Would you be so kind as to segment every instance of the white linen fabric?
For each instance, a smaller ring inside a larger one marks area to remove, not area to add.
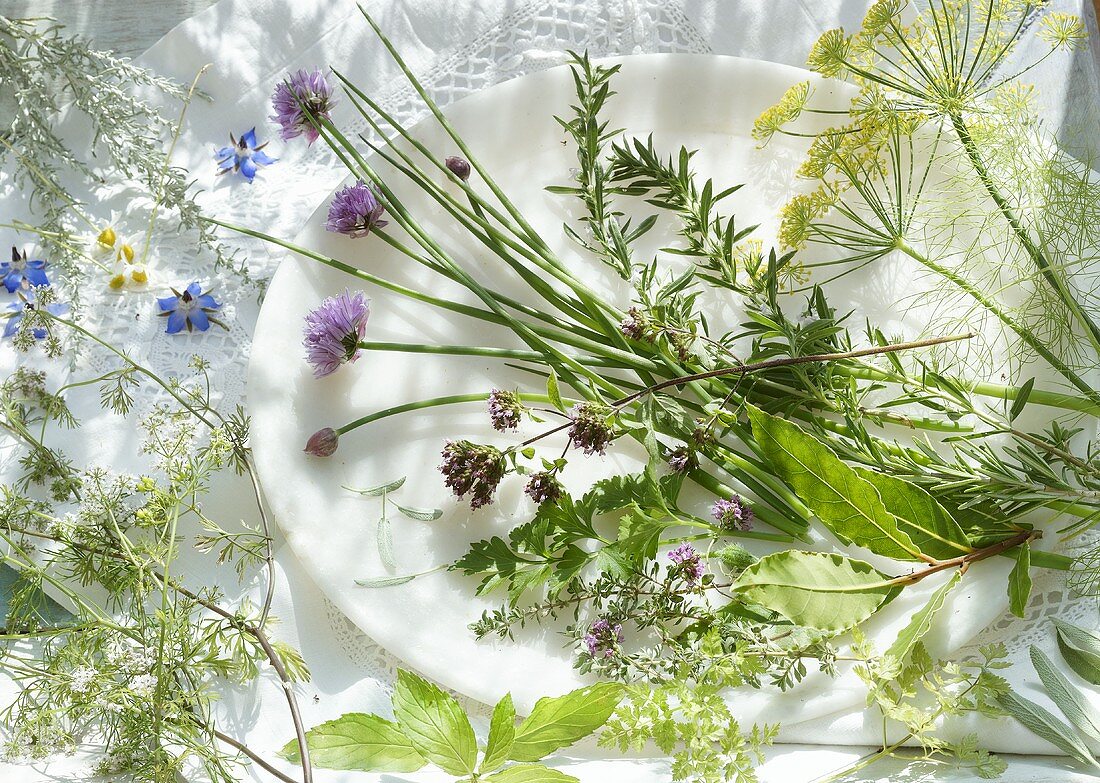
[[[347,173],[322,146],[280,142],[269,118],[272,86],[288,71],[326,65],[338,67],[406,125],[426,113],[350,0],[224,0],[173,30],[140,59],[144,65],[188,83],[205,63],[212,66],[199,84],[211,99],[193,105],[173,162],[188,169],[204,191],[199,199],[209,214],[293,239],[306,219]],[[867,6],[862,0],[370,0],[364,3],[442,106],[496,82],[564,62],[566,49],[586,49],[594,56],[651,52],[727,53],[801,66],[816,36],[832,26],[856,27]],[[216,398],[226,411],[245,399],[244,379],[258,306],[257,288],[214,270],[210,258],[195,258],[182,239],[157,245],[153,289],[200,280],[215,286],[229,330],[214,329],[192,338],[164,334],[152,294],[118,296],[89,291],[88,310],[102,335],[163,374],[185,377],[193,353],[209,360]],[[307,726],[349,711],[386,711],[397,662],[332,607],[285,546],[277,551],[278,582],[273,613],[283,621],[277,635],[300,648],[312,670],[313,680],[298,687]],[[839,715],[800,724],[798,714],[772,716],[788,742],[852,747],[779,746],[761,772],[763,780],[808,781],[850,760],[880,739],[881,723],[870,713]],[[1005,617],[974,641],[974,645],[1003,640],[1017,663],[1007,675],[1026,693],[1042,703],[1027,656],[1028,644],[1040,644],[1056,659],[1047,618],[1057,616],[1086,625],[1096,625],[1096,604],[1072,599],[1058,575],[1036,571],[1036,589],[1025,619]],[[226,729],[269,758],[293,735],[280,687],[266,680],[252,688],[227,692],[220,707]],[[1096,69],[1084,53],[1067,69],[1062,59],[1035,72],[1049,123],[1069,134],[1100,116]],[[82,447],[117,470],[138,470],[136,426],[87,406]],[[278,163],[261,171],[252,185],[233,177],[216,178],[212,149],[253,126]],[[582,780],[668,780],[666,761],[602,761],[594,748],[568,769]],[[1004,752],[1046,754],[1056,750],[1013,722],[965,721],[954,732],[980,731],[983,747]],[[190,581],[203,585],[220,578],[231,599],[259,593],[263,577],[239,587],[197,555],[188,559]],[[270,276],[283,256],[265,244],[227,235],[260,280]],[[1059,760],[1012,763],[1008,781],[1075,779]],[[207,505],[253,519],[237,483],[216,487]],[[82,369],[105,370],[116,365],[108,354],[92,351],[81,357]],[[346,101],[335,112],[343,127],[362,130]],[[363,773],[319,772],[318,780],[365,780]],[[141,209],[130,207],[120,220],[141,229]],[[146,386],[140,393],[139,406],[157,402],[156,391]],[[10,767],[14,780],[37,780],[27,768]],[[1087,11],[1082,0],[1054,2],[1070,11]],[[0,367],[14,363],[9,346],[0,347]],[[128,193],[115,193],[112,204],[130,201]],[[82,758],[65,765],[80,770]],[[877,767],[866,779],[887,773]]]

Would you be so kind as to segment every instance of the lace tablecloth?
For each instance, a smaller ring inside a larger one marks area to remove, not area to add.
[[[278,136],[267,120],[271,88],[287,70],[331,64],[349,75],[403,122],[413,122],[425,112],[348,0],[306,3],[289,0],[224,0],[178,27],[141,57],[143,64],[188,83],[203,64],[214,64],[200,84],[212,101],[194,104],[174,162],[189,168],[204,192],[199,199],[209,214],[291,238],[345,175],[343,167],[319,145],[272,143],[268,151],[280,159],[251,184],[232,178],[216,179],[212,148],[255,125],[261,141]],[[594,56],[651,52],[724,53],[801,65],[817,35],[831,26],[857,27],[867,4],[860,0],[377,0],[366,4],[439,103],[444,105],[502,80],[564,62],[566,49],[586,49]],[[218,403],[227,410],[243,400],[250,343],[258,308],[258,288],[214,269],[210,258],[196,257],[183,239],[159,244],[154,267],[154,289],[206,280],[216,286],[228,326],[191,338],[165,334],[151,295],[121,297],[92,289],[87,306],[102,336],[164,374],[186,376],[188,360],[197,352],[210,362]],[[277,553],[279,579],[273,613],[283,620],[277,634],[301,649],[314,674],[299,690],[307,726],[349,711],[385,711],[397,663],[330,604],[284,546]],[[975,641],[1004,640],[1017,664],[1008,674],[1030,696],[1029,643],[1053,649],[1047,619],[1055,615],[1083,624],[1096,623],[1095,605],[1072,599],[1057,575],[1036,571],[1036,588],[1025,619],[1005,617]],[[1067,72],[1064,60],[1035,76],[1043,96],[1046,121],[1067,132],[1100,125],[1097,70],[1086,49]],[[245,691],[228,691],[221,707],[227,728],[269,758],[293,734],[278,687],[266,681]],[[762,771],[763,780],[807,781],[858,756],[864,749],[781,746]],[[118,433],[119,420],[91,410],[81,437],[95,446],[98,461],[124,468],[135,441]],[[876,741],[872,724],[851,716],[802,726],[790,736],[801,742],[831,742],[852,746]],[[990,749],[1044,754],[1054,749],[1006,720],[978,727]],[[1017,760],[1010,767],[1008,781],[1069,780],[1073,775],[1058,761]],[[262,243],[226,237],[245,257],[259,281],[273,274],[282,256]],[[643,769],[592,763],[571,770],[583,780],[639,780]],[[202,558],[192,556],[190,578],[199,585],[212,579]],[[114,366],[109,355],[91,352],[83,369],[105,371]],[[84,763],[80,758],[49,768],[63,779]],[[317,780],[365,780],[370,775],[320,772]],[[339,124],[360,131],[346,103],[336,111]],[[234,585],[222,578],[231,597],[257,591],[260,585]],[[1091,12],[1082,0],[1061,0],[1064,10]],[[37,780],[27,768],[11,767],[12,780]],[[144,386],[138,407],[156,403],[156,391]],[[141,225],[140,204],[120,217]],[[209,504],[232,496],[235,487],[220,488]],[[6,346],[0,354],[0,370],[15,362]],[[645,770],[654,780],[668,779],[658,768]],[[130,202],[130,193],[114,193],[114,203]]]

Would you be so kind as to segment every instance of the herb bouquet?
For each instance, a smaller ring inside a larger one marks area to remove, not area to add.
[[[815,46],[809,64],[824,75],[851,77],[850,106],[813,102],[831,88],[821,80],[800,81],[756,121],[754,136],[763,145],[780,133],[806,138],[808,156],[798,173],[817,187],[786,205],[774,247],[759,227],[742,225],[728,209],[754,187],[699,177],[696,151],[619,131],[606,119],[620,67],[575,54],[571,66],[575,99],[556,119],[577,163],[547,195],[548,203],[572,205],[563,228],[569,250],[550,240],[545,219],[521,211],[408,69],[380,29],[375,30],[431,113],[432,131],[406,129],[340,72],[299,72],[277,86],[273,103],[284,137],[322,141],[346,164],[353,180],[331,200],[326,229],[403,259],[400,279],[254,230],[230,225],[348,274],[349,290],[318,303],[305,322],[306,359],[318,381],[288,381],[313,409],[349,392],[338,378],[363,372],[381,352],[468,358],[442,380],[463,385],[475,360],[485,389],[420,397],[320,429],[302,445],[312,459],[337,461],[350,449],[401,449],[401,442],[370,439],[390,417],[477,404],[497,435],[473,441],[457,416],[439,440],[441,482],[474,511],[507,500],[506,514],[529,508],[507,531],[486,535],[440,568],[465,575],[471,592],[502,595],[500,608],[470,619],[474,636],[524,639],[518,629],[557,622],[579,671],[619,684],[586,702],[586,690],[545,702],[516,730],[510,698],[500,703],[484,753],[451,698],[410,676],[395,694],[395,721],[348,716],[309,734],[320,764],[405,772],[432,763],[468,780],[560,780],[546,767],[526,767],[605,723],[600,743],[626,750],[651,743],[672,756],[677,780],[751,779],[754,759],[777,732],[771,725],[742,726],[724,695],[737,686],[792,688],[814,667],[830,674],[854,665],[890,733],[883,754],[907,741],[975,765],[986,776],[1000,768],[971,738],[951,742],[936,733],[941,718],[966,712],[1004,715],[1000,648],[962,665],[934,660],[921,642],[957,586],[997,558],[1012,558],[1005,588],[1012,611],[1024,612],[1034,567],[1071,568],[1070,559],[1034,546],[1063,517],[1078,531],[1097,519],[1096,467],[1088,437],[1100,398],[1083,373],[1096,356],[1085,274],[1094,246],[1086,213],[1071,228],[1081,242],[1057,241],[1079,214],[1058,204],[1097,204],[1092,176],[1029,126],[1017,79],[994,77],[1035,8],[1016,2],[942,4],[922,13],[885,0],[874,4],[858,34],[831,31]],[[905,341],[835,305],[842,285],[902,255],[967,307],[935,309],[926,334]],[[475,345],[371,332],[369,292],[380,290],[476,323],[489,340]],[[398,572],[390,507],[414,524],[458,525],[445,511],[403,505],[401,478],[354,491],[382,498],[378,557],[392,572],[359,580],[365,589],[392,589],[429,575]],[[937,585],[880,650],[865,638],[861,626],[925,579]],[[1080,40],[1079,22],[1053,14],[1040,27],[1052,55]],[[351,139],[332,118],[338,91],[371,132]],[[544,728],[548,713],[575,709],[589,716],[574,733]],[[517,748],[508,731],[553,734],[539,749]],[[1008,350],[994,371],[974,359]],[[1012,262],[989,269],[990,250]]]

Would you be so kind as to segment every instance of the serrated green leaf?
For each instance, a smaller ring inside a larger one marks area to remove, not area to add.
[[[748,413],[754,436],[768,462],[795,493],[842,542],[862,546],[877,554],[902,560],[918,560],[919,550],[907,534],[899,530],[896,518],[888,512],[876,488],[839,459],[830,449],[792,423],[749,405]]]
[[[394,491],[402,486],[406,482],[406,477],[402,477],[388,483],[365,489],[360,489],[342,485],[344,489],[359,494],[367,496],[377,496]]]
[[[1016,562],[1008,578],[1008,592],[1010,603],[1010,610],[1017,616],[1023,618],[1025,614],[1032,587],[1032,582],[1030,574],[1030,545],[1026,542],[1018,547]]]
[[[894,657],[898,662],[902,661],[913,647],[929,630],[936,614],[942,607],[948,594],[957,585],[961,578],[961,572],[955,571],[951,578],[935,591],[925,606],[914,614],[907,625],[899,633],[897,637],[886,653]]]
[[[375,772],[414,772],[425,766],[428,762],[416,749],[396,724],[373,714],[349,713],[307,731],[306,740],[314,767],[343,770],[355,770]],[[297,739],[291,741],[280,751],[282,756],[292,763],[301,763]]]
[[[405,506],[396,503],[394,504],[402,514],[409,518],[420,521],[433,521],[440,518],[443,513],[441,509],[428,509]]]
[[[564,413],[566,410],[564,403],[561,397],[558,378],[555,370],[551,367],[550,373],[547,379],[547,395],[551,403],[555,408]]]
[[[537,764],[518,764],[481,779],[486,783],[580,783],[577,778],[557,770]]]
[[[1088,748],[1073,729],[1044,708],[1012,691],[999,695],[998,702],[1006,711],[1029,730],[1083,764],[1096,767],[1097,763]]]
[[[397,564],[395,559],[391,526],[389,521],[386,517],[382,517],[378,522],[377,531],[377,542],[380,558],[384,564],[394,569]]]
[[[939,559],[949,559],[972,552],[973,548],[962,528],[947,510],[931,495],[922,488],[894,476],[875,472],[858,466],[854,466],[855,473],[875,487],[887,511],[894,516],[899,527],[924,554]]]
[[[1064,660],[1076,674],[1094,685],[1100,685],[1100,635],[1058,619],[1054,617],[1059,648]]]
[[[1033,644],[1029,649],[1031,660],[1050,698],[1069,721],[1080,731],[1095,741],[1100,741],[1100,713],[1078,689],[1057,668],[1048,656]]]
[[[510,694],[506,694],[496,705],[492,714],[487,744],[482,762],[479,769],[481,773],[491,772],[501,767],[509,757],[515,737],[516,732],[515,721],[516,715],[512,699]]]
[[[578,689],[559,697],[539,699],[529,716],[519,725],[510,754],[512,760],[524,762],[540,760],[557,750],[568,746],[588,736],[604,725],[625,694],[623,687],[620,683],[605,682]]]
[[[468,718],[456,699],[432,683],[406,670],[399,670],[393,700],[393,707],[397,723],[403,733],[422,756],[450,774],[463,775],[474,772],[477,760],[478,748],[475,734]]]
[[[841,631],[849,629],[869,617],[896,594],[900,588],[885,583],[891,578],[879,572],[867,563],[835,553],[823,553],[789,550],[765,556],[742,572],[733,587],[746,600],[777,612],[796,624],[827,631]]]

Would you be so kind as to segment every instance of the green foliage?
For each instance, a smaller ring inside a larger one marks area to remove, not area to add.
[[[487,743],[480,747],[469,719],[456,700],[437,686],[405,670],[400,670],[393,700],[394,722],[371,714],[350,713],[310,729],[306,738],[315,767],[374,772],[416,772],[431,763],[452,776],[508,783],[576,783],[577,778],[537,763],[554,752],[580,741],[602,727],[623,697],[623,687],[615,683],[603,683],[576,690],[559,697],[539,699],[530,715],[517,725],[511,695],[505,695],[493,710]],[[282,749],[282,756],[292,762],[301,762],[294,739]]]

